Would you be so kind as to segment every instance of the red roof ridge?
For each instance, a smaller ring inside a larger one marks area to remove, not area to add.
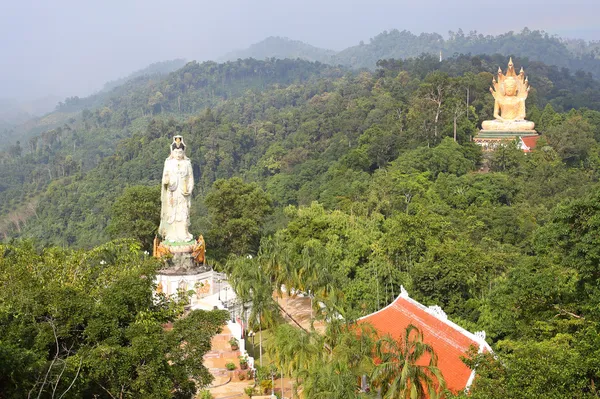
[[[461,333],[479,344],[480,349],[485,349],[491,352],[493,352],[489,344],[485,341],[486,335],[485,331],[480,331],[472,333],[448,319],[446,313],[439,306],[435,305],[428,307],[411,298],[403,286],[401,286],[401,292],[397,298],[391,303],[385,307],[375,312],[357,319],[362,320],[381,312],[388,308],[393,307],[405,313],[406,313],[401,307],[396,306],[399,301],[403,299],[426,312],[445,324]]]
[[[394,301],[394,308],[407,316],[411,316],[421,324],[421,331],[429,335],[432,335],[442,340],[451,346],[461,351],[462,346],[454,340],[453,340],[446,334],[442,334],[438,333],[439,330],[427,324],[427,321],[403,307],[399,306]],[[470,338],[481,346],[480,342],[476,339]],[[427,309],[423,309],[430,314]]]
[[[387,310],[392,310],[401,313],[409,319],[413,319],[421,330],[428,336],[443,342],[450,347],[459,352],[463,352],[465,348],[466,342],[461,343],[459,337],[452,337],[445,328],[450,328],[478,346],[478,353],[488,352],[493,353],[493,350],[485,340],[486,336],[485,331],[480,331],[472,333],[448,319],[446,314],[441,307],[436,305],[428,307],[411,298],[403,286],[401,286],[401,291],[398,297],[391,303],[378,311],[362,317],[357,321],[366,321],[371,317]],[[472,370],[465,385],[462,385],[466,391],[469,389],[475,377],[475,370]],[[417,308],[414,310],[420,310],[428,315],[415,313],[410,307]],[[432,320],[425,320],[429,316],[433,316]]]

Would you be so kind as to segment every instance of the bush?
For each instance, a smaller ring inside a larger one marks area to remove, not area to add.
[[[273,387],[272,380],[270,379],[266,379],[268,380],[264,380],[260,381],[260,386],[263,393],[266,394],[270,392],[268,391],[271,391]]]
[[[209,390],[204,390],[202,391],[201,391],[198,397],[200,399],[214,399],[214,397]]]
[[[225,368],[226,366],[227,370],[232,371],[236,369],[237,368],[235,364],[231,362],[230,362],[225,365]]]
[[[237,378],[241,381],[245,380],[247,376],[247,373],[245,371],[241,370],[237,370],[236,373]]]
[[[245,394],[250,398],[252,398],[253,395],[254,397],[255,391],[253,386],[249,386],[244,389]]]
[[[268,380],[270,381],[272,375],[276,377],[279,375],[277,368],[273,365],[272,364],[268,366],[263,366],[255,365],[256,369],[256,373],[255,376],[257,381]]]
[[[244,370],[248,368],[248,360],[247,356],[239,356],[240,369]]]

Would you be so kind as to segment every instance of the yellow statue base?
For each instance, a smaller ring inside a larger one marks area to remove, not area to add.
[[[489,121],[484,121],[482,124],[482,131],[503,132],[519,132],[536,133],[534,129],[535,123],[530,121],[522,120],[491,120]]]

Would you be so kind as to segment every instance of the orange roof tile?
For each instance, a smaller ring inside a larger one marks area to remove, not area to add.
[[[520,138],[523,143],[527,148],[523,150],[525,151],[523,152],[529,152],[535,148],[536,146],[537,140],[538,140],[540,136],[539,135],[537,136],[528,136],[522,137]]]
[[[409,324],[413,324],[422,331],[425,342],[432,346],[438,357],[438,366],[445,379],[447,388],[455,392],[461,391],[470,386],[474,377],[474,372],[462,362],[461,356],[465,356],[469,348],[473,345],[481,351],[493,351],[485,341],[484,333],[473,334],[448,320],[444,312],[438,307],[427,307],[412,299],[404,290],[393,303],[376,312],[361,318],[359,322],[370,322],[381,335],[389,334],[394,338],[398,339],[404,336],[404,331]],[[423,365],[428,360],[424,358]]]

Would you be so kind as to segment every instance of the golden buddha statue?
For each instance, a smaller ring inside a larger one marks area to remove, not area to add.
[[[535,122],[525,121],[525,103],[530,87],[528,81],[525,75],[522,67],[518,76],[515,72],[514,65],[511,57],[509,61],[506,75],[503,74],[501,69],[498,70],[498,82],[493,78],[493,88],[490,86],[490,91],[494,97],[495,101],[494,108],[494,114],[495,120],[489,121],[482,122],[482,131],[517,132],[522,132],[524,131],[534,133]]]

